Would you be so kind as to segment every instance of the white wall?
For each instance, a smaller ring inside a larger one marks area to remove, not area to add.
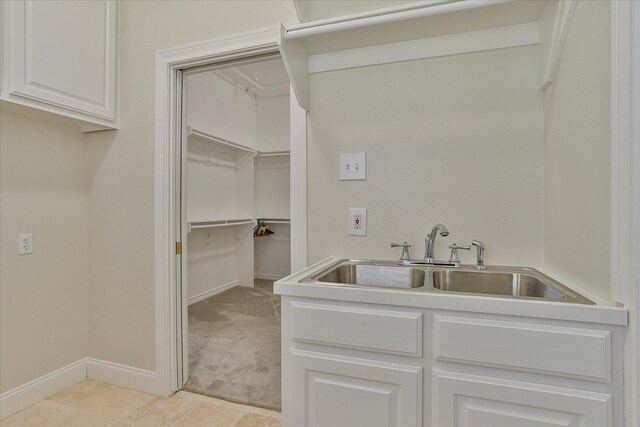
[[[250,161],[237,171],[234,167],[246,152],[227,148],[218,144],[212,144],[197,138],[189,138],[187,147],[186,190],[187,220],[191,222],[249,218],[254,217],[253,182],[253,167]],[[195,229],[187,236],[187,293],[190,300],[233,284],[252,286],[252,251],[245,248],[247,239],[251,240],[250,231],[252,226],[243,226],[209,229]],[[233,86],[212,72],[205,72],[187,76],[187,92],[186,111],[187,125],[199,130],[252,148],[256,148],[256,105],[249,95],[241,91],[236,92]],[[249,274],[244,273],[242,269],[249,269]]]
[[[251,97],[242,90],[236,90],[231,84],[212,72],[204,72],[188,75],[186,79],[187,105],[187,125],[203,132],[253,148],[256,148],[256,105]]]
[[[436,240],[437,258],[448,258],[448,244],[468,244],[473,238],[485,241],[487,264],[542,266],[543,220],[542,96],[537,89],[537,48],[530,46],[317,74],[311,77],[311,112],[309,117],[308,178],[308,229],[310,263],[330,255],[360,258],[394,259],[400,256],[400,250],[389,248],[389,243],[407,240],[412,246],[412,257],[419,258],[424,255],[424,238],[435,223],[442,222],[449,228],[450,236]],[[361,152],[367,154],[367,181],[338,181],[339,152]],[[368,233],[365,237],[347,236],[347,213],[349,207],[368,207]],[[461,252],[461,261],[475,263],[475,253]]]
[[[236,273],[237,263],[237,248],[236,236],[238,231],[235,226],[209,229],[195,229],[189,232],[187,250],[188,278],[188,300],[207,293],[233,283],[237,285],[238,277]],[[246,231],[250,226],[238,226],[241,232]]]
[[[255,180],[254,195],[256,216],[260,218],[290,218],[290,156],[278,156],[276,157],[259,157],[254,160]],[[267,279],[280,278],[291,274],[291,257],[290,226],[285,224],[269,224],[275,234],[254,239],[254,260],[255,276]],[[258,114],[257,129],[258,149],[264,151],[286,151],[290,149],[289,133],[290,127],[289,96],[280,96],[261,99]]]
[[[258,150],[265,151],[284,151],[289,150],[289,130],[290,132],[289,95],[283,96],[266,97],[259,100],[259,107],[257,113],[257,140]]]
[[[610,290],[610,56],[610,3],[606,1],[578,2],[556,77],[544,97],[545,126],[544,133],[545,177],[545,239],[544,252],[545,268],[603,297],[608,297]]]
[[[254,191],[255,209],[255,216],[259,218],[290,218],[290,200],[289,196],[290,180],[290,160],[289,156],[274,156],[272,157],[260,157],[256,158],[254,163],[255,183]]]
[[[186,199],[188,221],[208,221],[222,219],[249,218],[253,216],[253,170],[250,163],[237,170],[233,167],[247,152],[233,149],[198,138],[190,137],[187,144]],[[212,72],[187,75],[187,84],[186,119],[187,125],[199,131],[241,144],[252,148],[256,148],[256,108],[253,100],[244,92],[238,90],[237,97],[233,86]]]
[[[272,224],[268,226],[274,233],[273,235],[254,238],[254,261],[255,277],[266,279],[278,279],[286,276],[291,273],[291,251],[290,226],[286,224]]]
[[[451,231],[451,236],[438,242],[438,256],[446,256],[446,244],[454,241],[461,244],[475,238],[486,241],[488,263],[541,265],[543,249],[542,114],[541,97],[536,88],[537,70],[535,46],[330,73],[312,76],[312,110],[309,127],[309,252],[311,261],[330,254],[394,259],[399,253],[388,248],[388,241],[406,239],[413,243],[413,256],[422,256],[424,237],[433,223],[443,221]],[[154,123],[154,53],[159,49],[246,32],[297,20],[291,1],[239,2],[166,1],[162,2],[122,1],[120,7],[121,130],[87,134],[90,178],[88,201],[89,266],[89,356],[151,370],[155,369],[153,193]],[[369,181],[345,183],[337,182],[338,153],[342,151],[367,151]],[[369,237],[346,237],[346,214],[348,206],[369,207]],[[470,254],[462,253],[465,263],[474,260]]]
[[[254,196],[255,216],[265,218],[290,218],[290,199],[289,195],[290,181],[290,158],[286,156],[278,156],[276,157],[257,157],[254,161]],[[260,100],[260,107],[257,114],[257,139],[258,149],[262,151],[286,151],[290,149],[289,135],[290,129],[289,96],[266,97]]]
[[[289,180],[289,157],[256,157],[253,162],[237,171],[230,167],[234,160],[234,152],[217,147],[192,137],[188,143],[187,182],[187,217],[189,221],[260,217],[265,218],[289,218]],[[192,298],[214,291],[232,283],[252,287],[254,271],[252,264],[255,256],[255,274],[262,277],[284,277],[290,273],[290,246],[289,227],[285,225],[275,226],[276,236],[254,239],[248,235],[246,226],[192,231],[188,236],[188,297]],[[238,103],[234,98],[233,87],[212,73],[202,73],[187,77],[187,123],[208,133],[231,139],[264,151],[289,150],[289,107],[288,96],[261,98],[257,110],[247,95],[239,93]],[[207,154],[217,149],[215,157],[208,157],[214,166],[206,166]]]
[[[154,256],[154,179],[153,160],[154,156],[155,68],[155,54],[157,50],[274,26],[279,22],[291,22],[296,20],[294,5],[289,1],[250,2],[222,1],[209,2],[201,1],[121,1],[119,29],[120,87],[120,103],[121,127],[118,131],[87,134],[90,173],[88,218],[90,242],[89,247],[89,350],[90,356],[149,370],[155,369]]]
[[[0,392],[6,391],[86,357],[88,349],[87,298],[87,200],[86,145],[84,135],[79,128],[25,115],[2,108],[0,112],[0,277]],[[33,233],[34,254],[18,256],[18,234]]]

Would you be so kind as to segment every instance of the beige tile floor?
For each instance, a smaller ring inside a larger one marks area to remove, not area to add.
[[[135,427],[139,426],[212,427],[280,427],[280,413],[181,391],[168,398],[163,398],[97,381],[84,380],[41,401],[1,421],[0,427],[43,427],[47,426],[64,427],[74,426],[83,427]]]

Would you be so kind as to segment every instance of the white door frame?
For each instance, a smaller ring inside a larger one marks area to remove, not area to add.
[[[254,56],[278,53],[278,28],[238,35],[228,38],[163,50],[156,53],[156,118],[155,141],[155,286],[156,394],[167,396],[182,387],[178,382],[179,326],[183,320],[178,319],[178,276],[182,256],[176,254],[176,236],[186,236],[186,221],[179,222],[177,204],[178,186],[177,165],[181,138],[179,77],[182,70],[227,61],[243,59]],[[292,271],[299,270],[307,265],[306,164],[306,111],[299,107],[292,92],[291,116],[291,237]]]
[[[640,399],[640,5],[637,1],[620,0],[611,2],[611,31],[612,43],[611,66],[611,280],[612,298],[622,303],[629,311],[629,325],[625,334],[624,351],[624,386],[625,426],[640,426],[640,415],[637,403]]]

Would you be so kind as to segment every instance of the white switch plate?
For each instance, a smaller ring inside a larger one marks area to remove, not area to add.
[[[340,167],[339,180],[366,180],[366,153],[340,153]]]
[[[348,223],[348,234],[351,235],[362,236],[366,236],[367,220],[367,208],[349,208]]]
[[[19,237],[19,243],[18,254],[20,255],[29,254],[33,253],[33,241],[32,234],[20,234]]]

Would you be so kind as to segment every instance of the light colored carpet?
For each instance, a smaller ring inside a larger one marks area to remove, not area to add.
[[[188,307],[189,327],[189,369],[190,377],[184,389],[193,392],[234,402],[276,410],[281,409],[280,304],[280,297],[273,294],[273,281],[256,280],[254,288],[236,287],[192,305]]]

